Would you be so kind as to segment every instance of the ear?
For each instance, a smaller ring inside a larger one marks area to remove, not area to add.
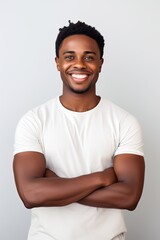
[[[104,60],[102,57],[100,60],[99,73],[101,72],[102,67]]]
[[[59,62],[59,58],[57,57],[55,57],[56,67],[57,65],[57,70],[60,71]]]

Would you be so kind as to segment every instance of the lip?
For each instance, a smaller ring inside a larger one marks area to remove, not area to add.
[[[92,73],[88,71],[81,71],[77,70],[76,72],[76,70],[70,71],[72,70],[68,71],[68,73],[73,81],[77,83],[81,83],[87,80],[88,78]]]
[[[72,74],[86,75],[89,75],[93,73],[89,71],[80,71],[76,70],[78,71],[72,70],[73,71],[69,70],[71,71],[66,72],[71,75]]]
[[[74,82],[80,83],[86,81],[88,79],[89,75],[87,74],[81,74],[83,73],[79,74],[77,73],[73,73],[71,74],[70,75],[70,76]]]

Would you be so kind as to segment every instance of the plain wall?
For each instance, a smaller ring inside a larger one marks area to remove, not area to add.
[[[111,100],[136,116],[142,126],[145,146],[146,173],[145,184],[142,198],[136,210],[132,212],[124,211],[128,229],[127,240],[159,240],[160,209],[159,205],[160,193],[160,162],[159,158],[160,128],[160,96],[159,92],[160,86],[160,11],[160,1],[156,0],[103,0],[99,1],[89,0],[26,0],[0,0],[0,109],[1,113],[0,118],[0,144],[1,148],[0,155],[0,240],[26,240],[30,221],[30,210],[25,209],[16,191],[12,170],[12,156],[15,128],[18,120],[28,110],[56,96],[61,94],[61,81],[54,62],[54,44],[59,28],[68,24],[68,20],[76,21],[81,20],[96,27],[102,34],[105,38],[106,42],[105,53],[105,59],[102,72],[97,87],[97,93]]]

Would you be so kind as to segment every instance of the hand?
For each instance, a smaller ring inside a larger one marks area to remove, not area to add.
[[[44,176],[45,177],[49,178],[50,177],[58,177],[54,172],[47,168],[46,169]]]
[[[101,176],[103,184],[103,187],[106,187],[112,184],[117,182],[117,177],[116,175],[113,167],[109,167],[111,168],[108,168],[101,172]]]

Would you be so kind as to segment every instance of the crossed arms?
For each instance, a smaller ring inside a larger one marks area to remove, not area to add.
[[[15,180],[18,192],[25,206],[29,208],[44,206],[62,206],[76,202],[86,205],[95,207],[116,208],[134,210],[137,205],[142,193],[144,180],[144,160],[142,156],[131,154],[125,154],[117,155],[114,160],[114,166],[103,171],[80,176],[73,178],[62,178],[58,176],[53,172],[46,168],[45,158],[43,154],[36,152],[23,152],[15,155],[13,165]]]

